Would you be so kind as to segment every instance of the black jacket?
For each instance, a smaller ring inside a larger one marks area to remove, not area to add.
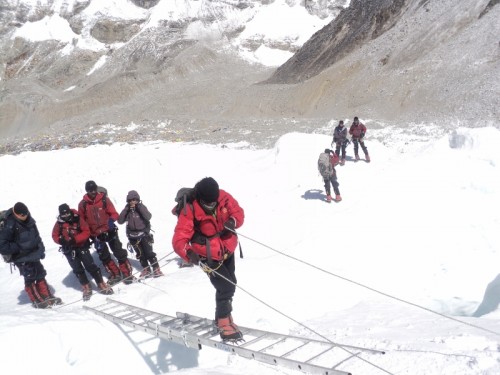
[[[44,258],[45,254],[45,248],[36,225],[36,221],[29,215],[25,221],[18,220],[14,215],[11,208],[7,212],[3,228],[0,232],[0,254],[5,255],[12,255],[13,261],[17,263],[36,261]]]

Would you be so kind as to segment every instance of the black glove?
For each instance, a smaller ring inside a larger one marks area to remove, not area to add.
[[[229,218],[224,224],[225,229],[232,231],[236,230],[235,229],[235,224],[236,226],[235,219],[233,218]]]
[[[108,232],[104,232],[102,233],[97,236],[98,240],[103,242],[107,242],[109,238]]]
[[[67,240],[62,236],[60,238],[60,245],[64,247],[69,247],[77,245],[75,239],[71,237]]]
[[[360,137],[360,141],[361,140],[364,138],[365,134],[366,133],[361,133]]]
[[[192,264],[198,265],[200,260],[200,259],[199,255],[195,253],[192,249],[188,249],[186,254],[189,260]]]

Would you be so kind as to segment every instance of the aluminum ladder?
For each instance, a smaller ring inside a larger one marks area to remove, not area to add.
[[[351,373],[335,369],[340,365],[353,358],[357,357],[362,353],[385,354],[382,351],[288,335],[239,326],[244,336],[244,341],[237,343],[225,342],[221,340],[213,320],[199,317],[184,313],[177,312],[175,317],[155,312],[107,298],[105,303],[94,307],[84,306],[84,308],[112,322],[121,324],[182,345],[200,350],[203,345],[221,350],[261,362],[296,370],[311,374],[334,375],[351,375]]]

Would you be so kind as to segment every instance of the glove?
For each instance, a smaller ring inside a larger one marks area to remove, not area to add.
[[[361,140],[364,138],[365,134],[366,133],[361,133],[360,137],[360,141]]]
[[[103,242],[107,242],[109,238],[108,232],[104,232],[102,233],[97,236],[98,240]]]
[[[224,224],[225,229],[232,231],[236,230],[235,229],[235,226],[236,224],[234,219],[233,218],[229,218]]]
[[[42,252],[40,258],[40,259],[44,259],[45,257],[45,252]]]
[[[76,241],[75,239],[71,237],[67,240],[62,236],[60,238],[60,245],[64,247],[69,247],[74,246],[76,245]]]
[[[189,260],[192,264],[198,265],[200,260],[200,259],[199,255],[195,253],[192,249],[188,249],[190,250],[187,250],[186,254]]]
[[[115,221],[114,220],[110,218],[109,220],[108,218],[108,226],[110,230],[116,228],[115,224],[114,223]]]

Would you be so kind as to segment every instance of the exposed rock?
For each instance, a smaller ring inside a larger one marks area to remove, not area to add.
[[[153,7],[157,5],[158,4],[160,0],[131,0],[131,2],[138,6],[142,8],[148,9]]]
[[[500,0],[490,0],[488,4],[485,8],[481,13],[479,17],[481,17],[485,15],[488,12],[496,5],[500,3]]]
[[[352,9],[343,10],[337,20],[320,30],[279,70],[243,61],[228,42],[244,29],[232,26],[218,30],[223,13],[255,6],[255,1],[211,1],[193,18],[160,21],[157,26],[141,30],[144,19],[130,21],[110,19],[101,20],[91,19],[82,10],[90,4],[90,0],[79,1],[62,12],[78,37],[71,42],[35,42],[11,37],[18,26],[32,17],[49,15],[50,9],[30,9],[12,6],[15,0],[1,4],[0,21],[0,147],[7,151],[30,143],[36,150],[102,141],[80,133],[93,126],[114,126],[115,135],[99,135],[105,143],[114,139],[133,140],[124,128],[134,121],[140,127],[144,139],[184,140],[222,142],[246,140],[248,132],[263,145],[268,145],[280,135],[290,131],[311,132],[321,128],[333,118],[349,119],[356,115],[365,120],[369,118],[380,127],[388,124],[439,123],[445,127],[499,124],[498,104],[500,67],[498,51],[499,19],[498,0],[376,0],[370,1],[352,0]],[[201,23],[213,26],[222,35],[219,39],[189,34]],[[293,52],[293,45],[285,40],[270,42],[256,38],[248,44],[255,49],[264,44]],[[82,50],[79,41],[89,37],[89,32],[107,46],[92,40],[97,47],[93,50]],[[319,10],[320,1],[305,1],[311,13]],[[158,130],[155,125],[169,123],[168,130]],[[137,8],[138,14],[146,14],[147,10]],[[326,1],[328,7],[336,2]],[[34,139],[25,139],[27,133]]]
[[[102,43],[109,44],[128,41],[131,37],[140,31],[140,26],[145,20],[134,20],[108,19],[101,18],[95,23],[91,30],[91,35],[97,40]]]
[[[274,74],[265,83],[283,83],[288,84],[302,82],[318,74],[348,54],[368,41],[376,38],[392,27],[399,18],[409,0],[374,0],[370,1],[360,0],[352,0],[350,6],[340,12],[336,19],[312,36],[293,57],[277,69]]]

